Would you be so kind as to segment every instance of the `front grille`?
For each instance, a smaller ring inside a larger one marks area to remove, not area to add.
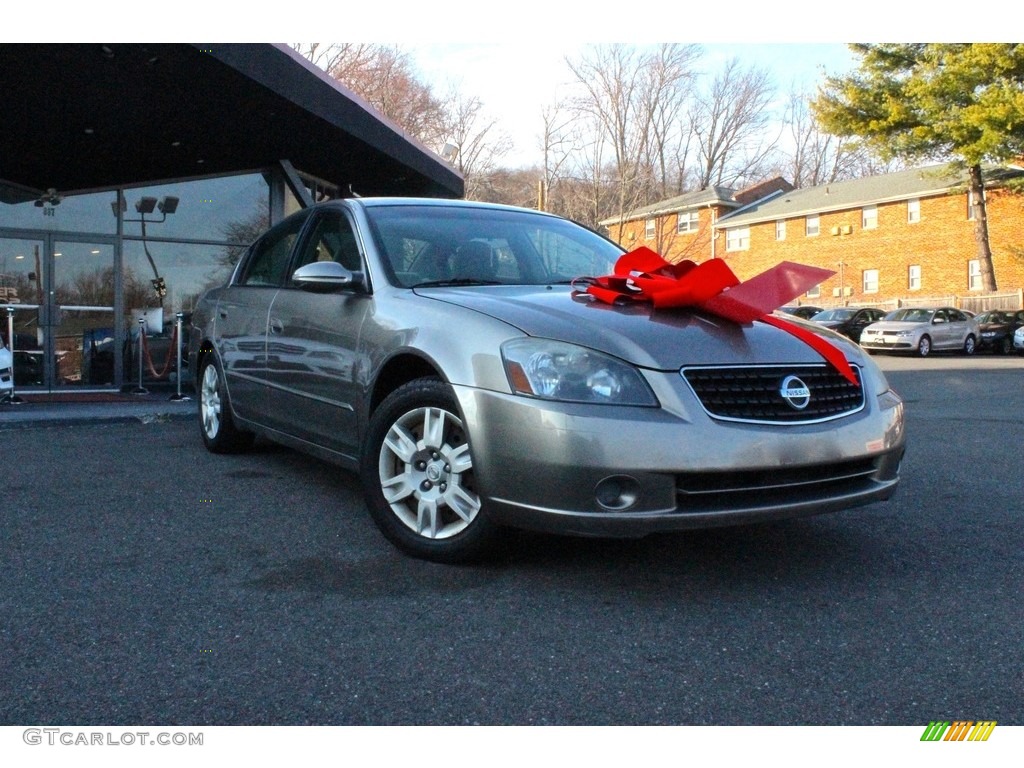
[[[863,387],[854,385],[829,365],[795,365],[790,366],[718,367],[684,368],[680,372],[698,398],[705,411],[714,418],[736,421],[772,424],[796,424],[826,421],[854,413],[865,407]],[[806,406],[800,410],[782,396],[783,382],[793,376],[804,384],[809,393]],[[860,368],[852,367],[860,382]]]
[[[879,459],[871,458],[824,465],[793,468],[783,467],[767,470],[692,473],[676,475],[676,492],[680,511],[711,512],[742,508],[753,508],[791,504],[831,498],[862,492],[867,487],[871,487],[879,470]]]

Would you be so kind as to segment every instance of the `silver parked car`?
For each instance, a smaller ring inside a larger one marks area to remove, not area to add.
[[[924,357],[934,351],[945,350],[960,351],[968,355],[974,354],[978,347],[980,332],[978,323],[971,314],[951,307],[932,308],[902,308],[889,313],[882,321],[870,325],[862,331],[860,345],[869,351],[908,352]]]
[[[213,453],[244,449],[256,433],[359,472],[372,518],[390,541],[411,555],[448,562],[478,555],[505,525],[566,534],[635,537],[658,531],[752,522],[827,512],[887,499],[897,486],[904,447],[903,404],[874,363],[854,343],[820,328],[852,366],[852,384],[798,337],[766,323],[737,324],[704,311],[596,304],[572,289],[574,277],[608,275],[623,251],[607,239],[557,216],[520,209],[459,201],[362,198],[329,202],[297,213],[265,233],[242,257],[226,286],[207,292],[193,313],[189,363],[197,373],[201,438]]]

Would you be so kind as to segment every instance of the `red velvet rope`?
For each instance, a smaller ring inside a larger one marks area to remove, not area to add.
[[[696,308],[738,323],[763,322],[785,331],[811,347],[849,381],[860,385],[844,354],[827,340],[813,332],[770,313],[794,299],[835,273],[830,270],[787,262],[783,262],[745,282],[740,282],[722,259],[713,259],[697,264],[688,260],[672,265],[651,249],[640,247],[623,255],[616,263],[613,274],[594,278],[577,278],[573,284],[578,293],[584,293],[610,305],[624,300],[650,302],[657,308],[682,307]]]
[[[170,369],[172,361],[172,357],[176,358],[177,328],[176,323],[173,327],[171,341],[168,350],[163,370],[158,373],[155,369],[151,356],[145,332],[142,332],[142,344],[144,356],[144,361],[152,377],[159,379],[164,378],[168,373]]]

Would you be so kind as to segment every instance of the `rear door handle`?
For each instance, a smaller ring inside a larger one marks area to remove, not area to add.
[[[283,322],[277,319],[271,318],[269,324],[270,332],[274,334],[279,334],[284,331],[284,327]]]

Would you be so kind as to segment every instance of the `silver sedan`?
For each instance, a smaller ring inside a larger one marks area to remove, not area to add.
[[[558,217],[526,210],[458,201],[351,198],[306,209],[272,228],[244,253],[227,285],[207,293],[193,312],[189,362],[198,373],[200,432],[207,447],[215,453],[245,449],[258,434],[359,472],[371,516],[387,538],[411,555],[447,562],[479,556],[507,526],[568,534],[636,537],[657,531],[745,523],[828,512],[886,499],[896,490],[904,447],[903,404],[874,363],[853,342],[814,325],[847,358],[854,374],[851,382],[797,335],[764,322],[736,323],[699,309],[654,309],[646,304],[602,305],[573,290],[574,278],[610,274],[623,249],[595,233]]]
[[[923,357],[940,350],[960,351],[968,355],[974,354],[978,347],[980,338],[980,327],[972,315],[952,307],[923,308],[907,307],[888,313],[883,320],[868,326],[861,333],[860,346],[872,351],[899,352],[911,352]]]

